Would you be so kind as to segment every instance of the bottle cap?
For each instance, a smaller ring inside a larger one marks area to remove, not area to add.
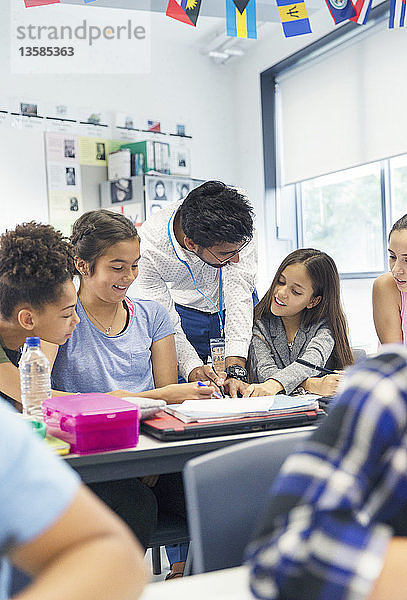
[[[40,347],[40,338],[38,337],[26,337],[26,345],[29,347],[36,347],[36,346]]]

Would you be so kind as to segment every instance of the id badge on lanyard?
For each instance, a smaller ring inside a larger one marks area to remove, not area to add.
[[[224,333],[223,310],[223,282],[222,271],[220,268],[219,279],[219,308],[218,312],[221,337],[217,338],[210,338],[210,349],[213,369],[218,373],[225,371],[225,342]]]
[[[176,257],[187,269],[192,279],[196,291],[213,305],[218,314],[219,322],[220,338],[210,338],[210,349],[213,367],[217,373],[225,370],[225,344],[224,333],[223,310],[223,283],[222,268],[219,269],[219,295],[218,306],[198,288],[193,274],[191,269],[187,262],[181,259],[178,255],[172,239],[170,228],[170,223],[175,213],[175,209],[167,223],[167,230],[168,238],[172,247]]]
[[[212,366],[215,372],[218,373],[225,371],[225,340],[222,336],[222,338],[214,338],[210,339],[210,349],[212,361]]]

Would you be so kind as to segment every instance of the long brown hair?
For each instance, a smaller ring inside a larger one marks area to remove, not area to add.
[[[314,297],[321,296],[320,302],[312,308],[303,310],[301,323],[305,326],[325,320],[332,333],[335,343],[333,354],[335,368],[342,368],[353,363],[352,352],[349,343],[347,321],[341,306],[340,297],[340,283],[337,268],[332,258],[324,252],[311,248],[302,248],[294,251],[285,258],[280,265],[269,289],[254,309],[254,322],[259,321],[265,314],[269,314],[275,287],[283,271],[290,265],[299,263],[304,265],[311,280]]]

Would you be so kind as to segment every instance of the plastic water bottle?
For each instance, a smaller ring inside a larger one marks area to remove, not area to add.
[[[40,337],[27,337],[25,348],[19,363],[20,382],[21,390],[21,400],[23,408],[23,415],[32,419],[43,420],[42,409],[42,402],[51,396],[51,387],[50,368],[49,361],[40,349]]]

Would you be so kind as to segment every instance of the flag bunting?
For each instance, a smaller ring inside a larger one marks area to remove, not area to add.
[[[354,2],[354,6],[356,14],[351,20],[361,25],[366,24],[372,4],[372,0],[357,0]]]
[[[332,17],[337,25],[338,24],[346,20],[351,19],[356,15],[355,9],[351,1],[352,0],[325,0]]]
[[[285,37],[291,37],[311,33],[311,27],[304,0],[300,0],[299,2],[293,3],[292,0],[277,0],[277,4],[280,17],[282,24]]]
[[[389,28],[398,28],[405,27],[406,7],[406,0],[390,0],[390,9],[389,24]]]
[[[201,0],[169,0],[166,12],[166,15],[170,17],[190,25],[195,26],[198,18],[201,5]]]
[[[228,36],[235,37],[257,39],[256,12],[256,0],[250,0],[247,2],[245,10],[241,14],[233,0],[226,0],[226,32]]]

